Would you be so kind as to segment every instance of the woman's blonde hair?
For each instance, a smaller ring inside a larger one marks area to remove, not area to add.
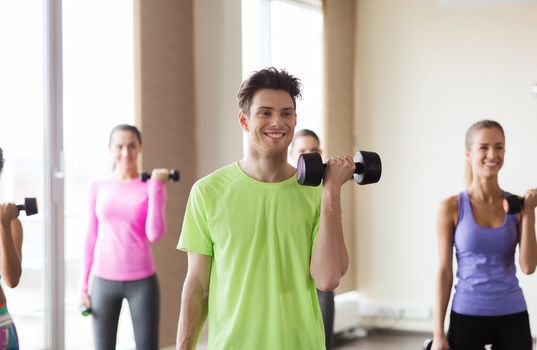
[[[491,120],[482,120],[475,123],[467,130],[465,138],[465,144],[466,150],[470,150],[472,143],[474,134],[478,131],[482,129],[490,129],[494,128],[500,131],[505,140],[505,134],[502,126],[498,122]],[[466,161],[465,168],[465,183],[468,188],[473,180],[472,170],[470,164]]]

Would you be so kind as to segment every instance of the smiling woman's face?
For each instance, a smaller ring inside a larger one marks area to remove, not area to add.
[[[503,134],[498,128],[481,128],[473,133],[469,147],[466,151],[466,156],[471,166],[474,176],[480,176],[484,177],[497,176],[499,171],[503,165],[505,150],[505,139]]]

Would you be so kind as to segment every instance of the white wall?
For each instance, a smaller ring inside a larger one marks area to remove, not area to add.
[[[214,170],[230,163],[242,157],[242,132],[238,123],[238,116],[237,93],[242,80],[241,47],[241,0],[216,1],[210,0],[197,0],[192,2],[194,7],[194,52],[196,113],[192,117],[196,117],[196,125],[198,177],[205,176]]]
[[[379,184],[356,190],[355,225],[357,234],[356,253],[357,288],[364,299],[377,304],[401,307],[410,306],[432,306],[434,298],[434,277],[437,264],[435,221],[440,200],[464,189],[464,134],[471,123],[484,118],[492,118],[502,123],[506,131],[507,154],[499,182],[504,189],[521,194],[528,188],[537,185],[537,96],[531,95],[530,88],[537,80],[537,5],[529,3],[471,6],[445,6],[448,1],[418,0],[361,0],[357,5],[356,68],[356,109],[354,133],[358,140],[357,149],[364,148],[378,151],[383,161],[383,175]],[[521,282],[527,299],[534,336],[537,329],[537,276],[523,276]],[[432,330],[432,321],[420,323],[388,320],[384,324],[391,327]]]

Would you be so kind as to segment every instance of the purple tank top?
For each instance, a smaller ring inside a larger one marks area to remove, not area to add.
[[[523,294],[516,276],[516,269],[514,259],[516,246],[518,242],[518,234],[517,227],[518,219],[517,215],[506,215],[504,222],[501,226],[495,228],[480,226],[475,222],[468,192],[460,192],[458,199],[458,222],[454,234],[454,243],[458,265],[457,274],[457,282],[452,304],[452,310],[460,314],[480,316],[494,316],[505,315],[524,311],[527,309]]]

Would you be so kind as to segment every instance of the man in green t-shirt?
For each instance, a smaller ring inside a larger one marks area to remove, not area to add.
[[[324,349],[324,330],[316,289],[328,291],[335,289],[348,267],[348,256],[344,242],[341,222],[340,195],[341,187],[353,174],[355,166],[352,156],[333,158],[327,162],[323,187],[300,186],[295,179],[296,169],[287,163],[287,149],[292,140],[296,121],[296,98],[301,96],[300,81],[283,70],[268,68],[254,73],[241,86],[238,94],[239,104],[239,123],[246,135],[248,147],[244,159],[219,169],[196,182],[191,191],[188,201],[178,248],[188,252],[188,270],[183,288],[177,338],[177,349],[194,349],[206,318],[209,324],[208,349]]]

